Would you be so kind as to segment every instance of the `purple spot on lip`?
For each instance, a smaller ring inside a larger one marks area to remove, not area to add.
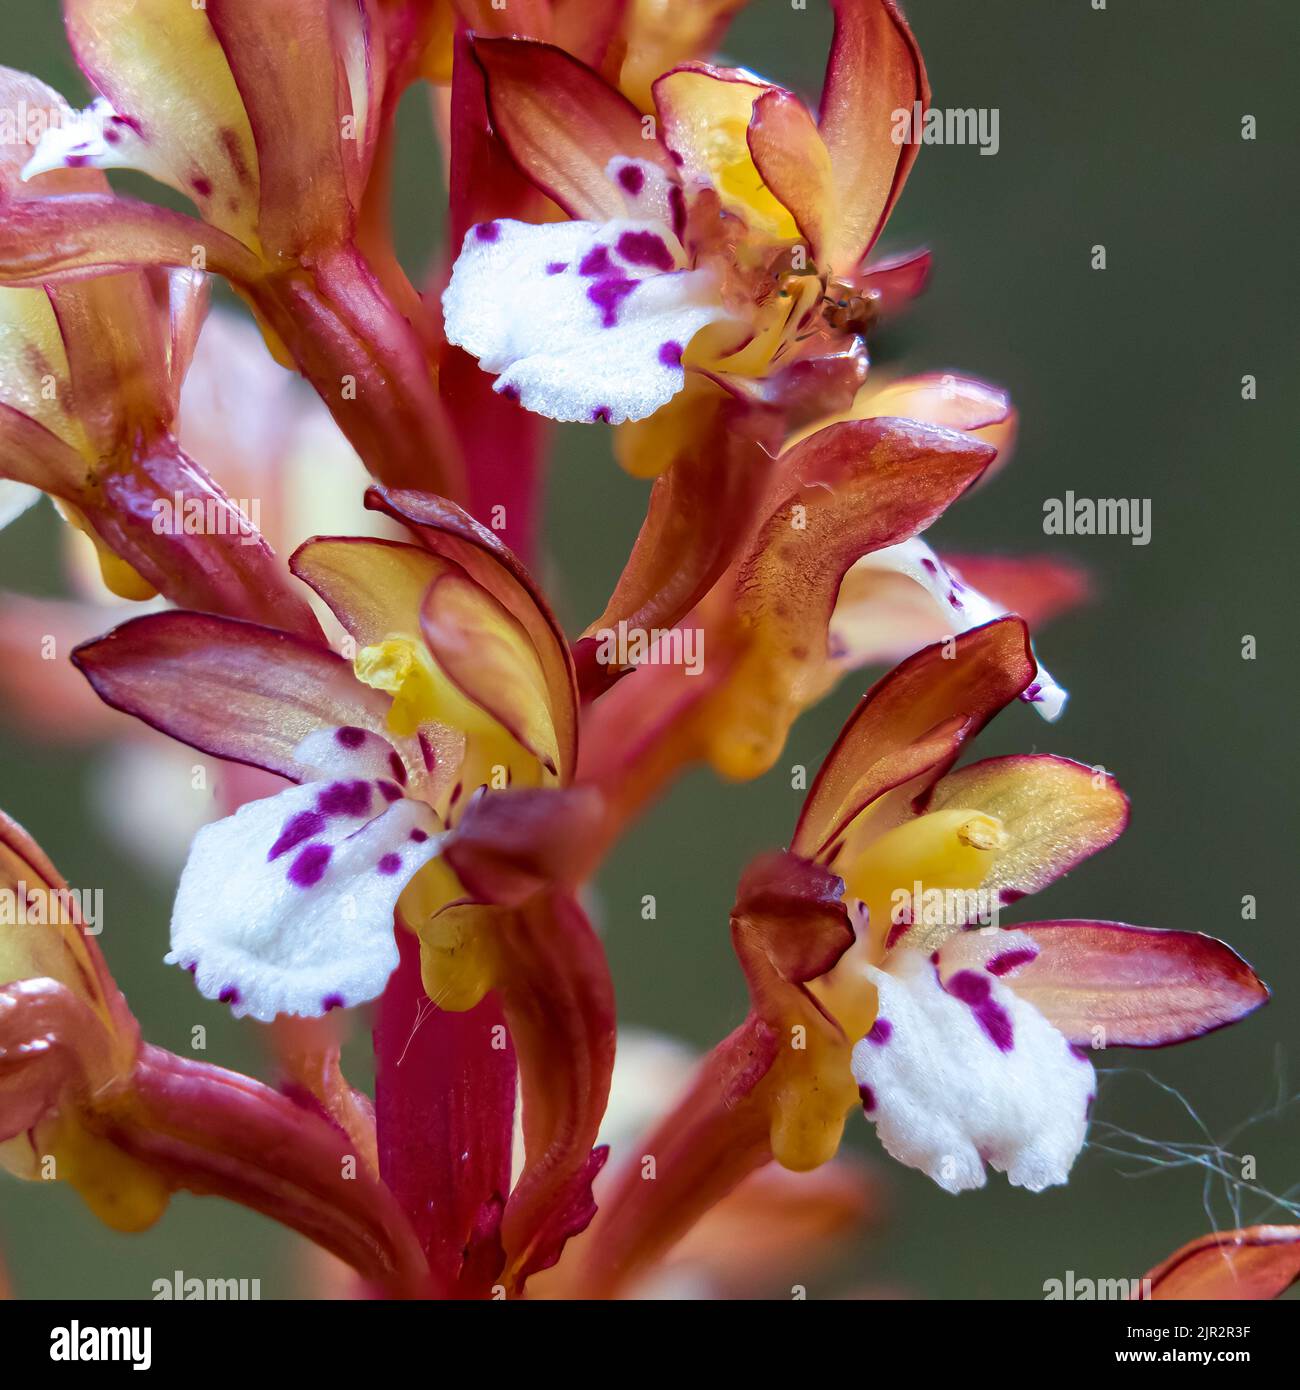
[[[403,794],[400,788],[392,782],[380,778],[376,784],[382,796],[387,802],[392,803],[401,799]]]
[[[1036,959],[1039,953],[1035,947],[1022,947],[1002,952],[987,962],[985,968],[990,974],[1000,977],[1015,969]]]
[[[317,809],[325,815],[362,816],[369,810],[371,802],[371,785],[363,780],[333,782],[320,792],[317,799]]]
[[[679,185],[674,184],[669,191],[669,204],[672,222],[672,229],[674,234],[680,241],[685,231],[687,218],[685,201],[683,191]],[[675,155],[674,157],[680,164],[680,159]]]
[[[319,883],[325,872],[332,854],[331,846],[315,843],[306,846],[293,861],[288,874],[289,881],[302,888],[312,887]]]
[[[184,967],[185,970],[193,975],[197,973],[197,961],[192,961]]]
[[[883,1046],[887,1044],[892,1036],[893,1030],[892,1024],[886,1019],[877,1017],[865,1039],[875,1046]]]
[[[868,1114],[876,1109],[877,1102],[874,1092],[870,1086],[864,1084],[859,1086],[859,1094],[864,1112]]]
[[[675,263],[662,237],[650,231],[629,231],[621,234],[616,244],[616,251],[621,258],[633,265],[644,265],[662,271],[672,271]]]
[[[241,996],[240,992],[236,986],[227,986],[220,993],[218,997],[220,1003],[227,1004],[239,1004]]]
[[[271,862],[303,841],[321,832],[325,826],[325,818],[317,812],[305,811],[296,814],[289,819],[282,828],[279,836],[268,853],[266,862]]]
[[[428,771],[433,771],[437,765],[437,758],[436,751],[425,733],[421,731],[418,735],[418,740],[423,760]]]
[[[1022,693],[1022,699],[1029,702],[1038,702],[1042,700],[1042,688],[1041,683],[1036,681],[1030,684]]]
[[[944,987],[952,996],[971,1007],[980,1026],[993,1043],[1002,1051],[1011,1051],[1014,1044],[1014,1034],[1010,1016],[1006,1009],[991,997],[991,982],[986,975],[970,970],[960,970],[948,979]]]
[[[103,135],[106,143],[113,145],[119,143],[121,136],[120,132],[115,129],[111,125],[104,128]]]
[[[427,833],[421,829],[416,828],[410,832],[409,838],[412,842],[421,843],[427,841],[428,837]]]
[[[322,1011],[327,1012],[346,1006],[343,997],[339,994],[331,994],[322,998]]]
[[[607,248],[601,245],[597,245],[585,255],[579,264],[578,270],[581,275],[589,277],[601,276],[615,270],[614,264],[610,261]]]
[[[207,198],[211,196],[212,192],[212,183],[205,177],[199,176],[192,179],[192,185],[196,193],[202,198]]]
[[[639,195],[644,187],[645,179],[644,171],[639,167],[633,164],[624,165],[618,172],[617,179],[623,189],[633,196]]]
[[[658,358],[661,364],[670,367],[680,366],[682,357],[683,349],[681,344],[675,341],[668,341],[661,344],[658,354]]]
[[[400,870],[402,862],[399,854],[395,853],[387,853],[378,861],[377,868],[380,873],[389,876],[396,874]]]
[[[494,242],[498,240],[500,235],[500,228],[497,222],[491,221],[475,226],[475,233],[478,240],[485,242]]]
[[[923,557],[921,563],[924,569],[931,575],[937,575],[938,571],[938,567],[934,561],[928,558]]]
[[[592,422],[598,422],[611,423],[611,409],[607,406],[599,406],[594,408],[591,414],[591,418]]]
[[[336,741],[345,748],[354,749],[360,747],[365,739],[365,730],[355,726],[342,726],[337,729],[335,735]]]
[[[518,402],[520,399],[520,391],[518,387],[512,384],[508,384],[500,388],[498,394],[504,398],[513,402]]]
[[[397,752],[393,751],[389,755],[389,765],[395,781],[400,785],[405,785],[407,781],[407,774],[404,762]]]
[[[636,280],[611,277],[598,281],[589,287],[587,293],[589,299],[601,310],[603,326],[608,328],[616,325],[618,321],[618,308],[624,298],[631,294],[638,284]]]
[[[564,272],[567,268],[567,263],[562,261],[554,261],[546,264],[546,273],[553,276]]]

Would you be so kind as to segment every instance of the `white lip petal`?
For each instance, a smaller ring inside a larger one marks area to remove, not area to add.
[[[368,1000],[380,993],[397,962],[393,916],[397,899],[410,878],[437,854],[445,837],[433,812],[425,803],[405,797],[389,766],[395,751],[383,739],[355,728],[313,733],[299,749],[304,761],[348,774],[289,788],[273,797],[246,804],[235,815],[199,830],[182,874],[174,907],[168,961],[191,970],[204,997],[230,1003],[234,1014],[269,1021],[282,1012],[311,1016]]]
[[[447,339],[478,358],[483,369],[499,375],[494,390],[518,400],[525,408],[557,420],[616,424],[649,416],[684,387],[681,355],[695,334],[708,323],[726,317],[712,273],[686,270],[681,244],[663,223],[653,220],[596,223],[573,221],[535,225],[504,219],[469,229],[443,300]]]
[[[868,1118],[874,1122],[883,1146],[896,1160],[925,1172],[946,1191],[955,1192],[984,1186],[986,1164],[1006,1173],[1011,1184],[1036,1191],[1065,1182],[1085,1139],[1088,1109],[1095,1090],[1094,1069],[1038,1011],[985,971],[959,971],[941,985],[936,968],[922,952],[903,948],[890,953],[883,968],[867,970],[880,995],[877,1024],[853,1049],[852,1066]]]
[[[938,612],[951,626],[952,635],[956,635],[1006,615],[1007,611],[985,595],[965,584],[947,568],[930,546],[918,537],[877,551],[858,559],[851,572],[857,576],[872,572],[899,574],[913,581],[930,596]],[[1047,721],[1055,721],[1063,710],[1069,695],[1039,662],[1035,680],[1020,698],[1034,706]],[[841,615],[839,627],[849,630],[853,615]],[[869,604],[872,595],[868,589],[864,597]],[[834,638],[836,621],[832,619],[832,634]]]

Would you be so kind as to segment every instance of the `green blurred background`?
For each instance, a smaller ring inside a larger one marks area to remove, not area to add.
[[[928,1297],[1041,1297],[1046,1278],[1135,1276],[1183,1241],[1237,1218],[1202,1166],[1155,1156],[1217,1141],[1256,1160],[1255,1187],[1280,1195],[1300,1183],[1294,1054],[1297,975],[1293,710],[1294,636],[1284,626],[1295,509],[1295,55],[1300,26],[1290,1],[1113,0],[1100,12],[1087,0],[913,0],[906,8],[925,53],[938,106],[998,108],[1001,150],[990,159],[973,147],[925,147],[883,243],[887,251],[928,244],[937,254],[934,284],[909,317],[877,344],[877,360],[909,370],[959,369],[1009,386],[1023,416],[1017,460],[995,484],[961,503],[931,535],[943,549],[1066,554],[1093,571],[1096,600],[1043,632],[1038,648],[1074,698],[1055,728],[1024,707],[1008,711],[981,740],[981,754],[1046,749],[1113,769],[1135,802],[1129,834],[1019,914],[1098,917],[1201,930],[1229,939],[1274,987],[1273,1005],[1234,1030],[1169,1052],[1118,1054],[1104,1062],[1096,1125],[1070,1187],[1031,1197],[994,1177],[986,1191],[953,1198],[883,1156],[868,1125],[851,1116],[848,1133],[879,1175],[884,1219],[810,1284],[817,1294],[869,1288]],[[791,764],[817,765],[869,678],[863,674],[801,721],[778,768],[745,788],[692,775],[633,832],[605,869],[597,900],[624,1019],[707,1047],[740,1020],[747,1002],[726,929],[735,880],[751,855],[786,842],[802,795],[789,789]],[[151,1041],[182,1051],[196,1022],[209,1028],[208,1059],[249,1070],[265,1066],[254,1024],[236,1024],[162,963],[172,885],[120,855],[90,804],[98,761],[8,732],[0,742],[0,803],[31,830],[74,885],[106,886],[105,953]],[[98,1226],[66,1185],[24,1186],[0,1180],[0,1248],[19,1296],[144,1297],[164,1273],[261,1277],[264,1297],[295,1292],[303,1246],[271,1223],[226,1203],[178,1197],[155,1230],[128,1239]],[[602,605],[640,522],[646,491],[614,467],[604,427],[566,427],[558,436],[548,501],[545,579],[572,631]],[[815,97],[831,28],[824,4],[755,0],[733,28],[724,55]],[[404,106],[398,221],[403,256],[416,268],[436,245],[440,192],[423,103]],[[1071,488],[1080,496],[1151,498],[1152,544],[1136,548],[1123,537],[1043,537],[1042,502]],[[81,101],[85,90],[67,53],[54,0],[6,8],[3,58]],[[57,521],[44,505],[0,540],[0,586],[29,593],[58,592]],[[1286,1219],[1265,1195],[1239,1192],[1242,1220]],[[658,920],[640,920],[641,894],[657,895]],[[1241,400],[1243,374],[1258,377],[1258,400]],[[1242,635],[1257,637],[1258,659],[1241,660]],[[1257,897],[1258,920],[1241,920],[1244,894]],[[1106,245],[1107,270],[1089,268],[1096,243]],[[1245,114],[1257,117],[1258,139],[1240,138]]]

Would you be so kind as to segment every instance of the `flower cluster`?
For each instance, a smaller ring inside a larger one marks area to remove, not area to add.
[[[22,1178],[54,1173],[117,1230],[144,1229],[178,1189],[223,1196],[271,1214],[348,1262],[362,1287],[396,1297],[601,1297],[679,1288],[715,1295],[758,1289],[873,1209],[862,1172],[838,1152],[848,1116],[862,1111],[888,1153],[952,1193],[984,1185],[988,1167],[1033,1192],[1066,1181],[1085,1140],[1102,1050],[1178,1043],[1242,1019],[1267,991],[1229,946],[1194,932],[1079,919],[1001,923],[996,914],[1117,839],[1129,806],[1111,775],[1046,753],[957,762],[986,722],[1019,700],[1055,721],[1067,695],[1037,659],[1028,630],[1082,596],[1081,576],[1049,558],[939,557],[922,533],[1011,457],[1017,417],[1005,391],[963,375],[884,376],[870,363],[876,327],[924,288],[930,256],[874,251],[919,147],[895,141],[895,113],[930,101],[922,54],[894,0],[838,0],[819,110],[777,83],[710,61],[737,0],[490,4],[483,0],[63,0],[69,43],[96,96],[80,114],[32,76],[0,69],[0,318],[0,459],[6,517],[46,492],[103,573],[56,620],[82,639],[63,675],[24,682],[24,641],[56,618],[6,599],[6,695],[32,719],[54,706],[92,722],[115,710],[222,766],[221,817],[194,832],[178,877],[167,955],[203,997],[262,1024],[280,1076],[276,1087],[146,1044],[83,921],[0,923],[0,1162]],[[760,856],[740,879],[730,933],[752,1002],[745,1021],[701,1060],[617,1029],[612,979],[584,888],[645,805],[695,763],[742,783],[773,767],[797,718],[849,672],[889,663],[820,765],[786,847]],[[645,522],[602,611],[571,640],[534,576],[536,500],[551,420],[610,427],[621,466],[650,483]],[[415,82],[430,85],[447,169],[448,250],[426,285],[413,285],[394,253],[387,217],[398,102]],[[67,891],[39,847],[0,821],[0,877],[10,898]],[[1243,1279],[1273,1292],[1295,1273],[1295,1239],[1268,1227],[1236,1238]],[[339,1015],[365,1005],[374,1014],[375,1096],[352,1089],[341,1072]],[[1198,1245],[1161,1268],[1161,1296],[1219,1296]],[[107,178],[136,170],[180,196],[146,203]],[[252,323],[206,306],[214,276],[233,290]],[[236,500],[244,490],[276,499],[265,527]],[[104,632],[124,600],[151,606]],[[670,659],[687,635],[702,660]]]

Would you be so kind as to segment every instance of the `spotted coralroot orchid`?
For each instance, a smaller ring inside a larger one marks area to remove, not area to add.
[[[30,837],[8,817],[0,817],[0,883],[7,895],[21,894],[27,909],[22,920],[0,926],[0,1165],[19,1178],[68,1181],[106,1224],[119,1231],[141,1231],[157,1221],[175,1190],[227,1196],[279,1219],[348,1261],[377,1286],[396,1296],[419,1296],[428,1286],[427,1270],[409,1223],[365,1159],[365,1133],[354,1139],[324,1116],[249,1078],[142,1043],[139,1028],[75,911],[76,898]]]
[[[476,44],[495,129],[523,170],[572,220],[537,224],[495,220],[469,229],[443,301],[447,335],[497,375],[495,389],[556,420],[644,420],[684,389],[688,367],[716,379],[746,399],[781,402],[796,375],[816,379],[832,370],[855,386],[865,368],[860,339],[878,298],[860,269],[901,187],[917,149],[893,141],[889,114],[897,105],[928,100],[923,68],[907,27],[892,4],[841,3],[819,120],[790,92],[740,71],[689,63],[664,73],[652,83],[656,118],[646,121],[621,94],[562,50],[533,42],[485,39]]]
[[[71,523],[94,541],[106,585],[117,594],[138,600],[159,591],[176,601],[311,632],[315,624],[302,600],[293,595],[253,523],[176,441],[178,402],[206,308],[204,277],[184,268],[169,272],[153,267],[67,283],[0,289],[0,472],[13,483],[48,493]],[[72,115],[53,91],[26,75],[0,68],[0,108],[50,112],[60,120]],[[13,209],[45,196],[18,176],[33,146],[18,138],[0,146],[0,203]],[[37,180],[42,190],[74,199],[107,196],[104,176],[91,168],[59,170]],[[188,509],[205,517],[203,528],[158,524],[162,516],[184,517]],[[30,139],[36,127],[25,123],[17,128]]]
[[[252,307],[274,352],[310,379],[372,472],[391,484],[432,486],[456,495],[464,483],[438,398],[433,329],[390,249],[386,206],[392,118],[402,90],[418,73],[432,7],[376,0],[289,0],[272,6],[245,0],[178,6],[169,0],[67,0],[63,7],[71,49],[98,97],[79,119],[52,121],[22,171],[32,193],[51,170],[64,180],[35,196],[6,197],[0,209],[0,281],[9,285],[54,284],[133,266],[172,266],[222,275]],[[198,217],[111,193],[103,182],[68,184],[64,173],[123,168],[139,170],[191,200]]]
[[[1191,1241],[1147,1273],[1142,1283],[1139,1296],[1161,1301],[1258,1301],[1278,1298],[1300,1279],[1300,1226],[1258,1225],[1225,1232],[1214,1232]]]
[[[574,769],[577,707],[570,653],[545,602],[509,550],[454,505],[427,495],[372,492],[369,501],[410,526],[414,542],[317,537],[292,556],[292,570],[328,604],[351,638],[354,660],[271,628],[191,613],[147,615],[78,650],[73,658],[102,698],[203,751],[279,774],[296,784],[200,831],[179,882],[168,959],[193,973],[200,992],[262,1022],[287,1014],[312,1017],[379,997],[405,955],[442,1011],[466,1012],[497,998],[521,1061],[527,1162],[511,1193],[507,1123],[504,1175],[485,1170],[480,1195],[458,1149],[460,1211],[437,1211],[403,1184],[430,1174],[402,1174],[402,1128],[429,1118],[379,1094],[381,1173],[426,1216],[421,1237],[438,1273],[465,1292],[498,1278],[511,1290],[554,1261],[568,1236],[590,1219],[590,1184],[605,1154],[594,1146],[613,1062],[612,993],[603,956],[575,898],[600,807],[595,793],[566,789]],[[407,1049],[413,1019],[381,1011],[376,1046]],[[488,1117],[501,1109],[480,1097]]]
[[[991,758],[951,771],[966,743],[1037,676],[1022,621],[1006,617],[911,657],[872,688],[849,720],[808,794],[789,851],[758,859],[742,880],[732,918],[732,938],[752,995],[750,1018],[705,1061],[687,1095],[639,1147],[659,1165],[652,1185],[628,1171],[583,1246],[588,1291],[617,1287],[673,1243],[682,1230],[750,1173],[771,1159],[794,1171],[812,1170],[835,1155],[848,1112],[860,1104],[889,1154],[953,1192],[984,1185],[986,1164],[1032,1192],[1065,1182],[1083,1144],[1097,1081],[1090,1056],[1108,1047],[1154,1047],[1182,1041],[1236,1021],[1264,1003],[1268,992],[1245,963],[1225,944],[1197,933],[1074,919],[988,927],[1002,906],[1043,888],[1119,836],[1127,820],[1127,802],[1111,777],[1050,754]]]

